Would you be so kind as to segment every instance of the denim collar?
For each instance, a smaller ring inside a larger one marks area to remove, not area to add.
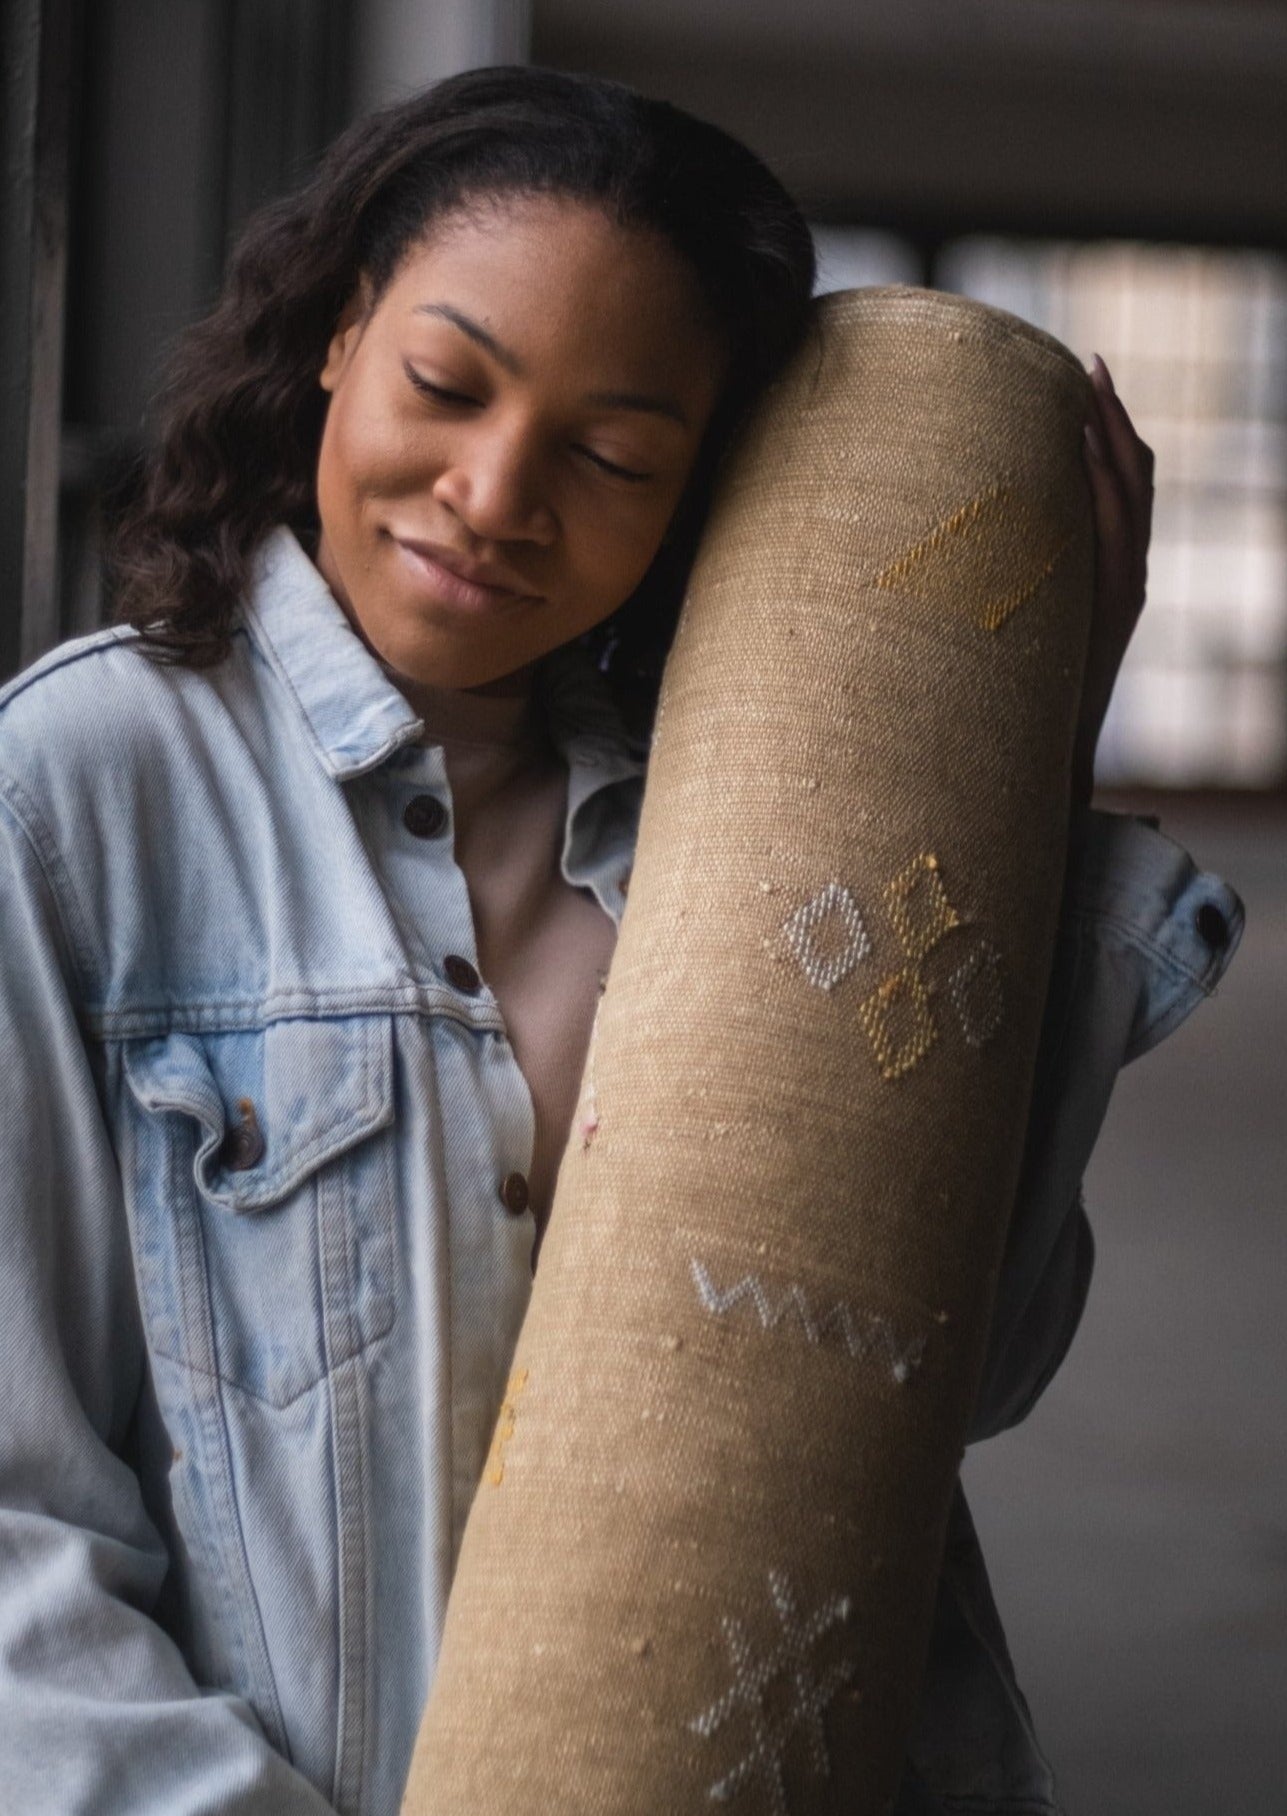
[[[300,708],[320,762],[333,778],[343,781],[368,772],[420,734],[421,721],[360,640],[322,576],[288,528],[277,527],[257,550],[244,618],[252,640]]]
[[[300,707],[320,763],[339,782],[367,773],[424,732],[421,719],[361,641],[321,575],[289,528],[277,527],[257,550],[244,618],[251,639]],[[607,683],[587,650],[571,644],[549,653],[537,666],[536,689],[551,739],[574,776],[572,807],[607,783],[645,774],[646,756],[631,742]]]

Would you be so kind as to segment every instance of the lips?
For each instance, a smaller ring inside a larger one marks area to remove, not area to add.
[[[497,564],[472,561],[447,547],[415,539],[394,536],[394,540],[404,559],[421,580],[426,582],[437,597],[472,610],[496,609],[508,605],[538,598],[519,577]]]

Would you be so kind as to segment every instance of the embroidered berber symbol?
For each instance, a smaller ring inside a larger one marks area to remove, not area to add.
[[[860,912],[849,890],[833,881],[800,907],[783,926],[787,941],[810,982],[821,989],[829,990],[849,974],[872,949]]]
[[[782,1636],[758,1655],[741,1620],[726,1614],[720,1622],[734,1675],[732,1685],[688,1726],[706,1739],[740,1716],[747,1747],[735,1766],[707,1788],[710,1802],[729,1802],[747,1785],[758,1784],[766,1794],[762,1804],[775,1816],[791,1816],[783,1764],[788,1744],[800,1736],[813,1774],[830,1777],[830,1758],[822,1717],[844,1684],[854,1676],[858,1667],[854,1658],[841,1658],[819,1673],[814,1650],[825,1635],[849,1619],[853,1608],[849,1596],[836,1596],[802,1619],[789,1579],[784,1571],[770,1568],[767,1582]],[[777,1714],[769,1710],[769,1690],[778,1678],[784,1680],[785,1704]]]
[[[1076,531],[1052,530],[1050,512],[1038,508],[1025,491],[1003,478],[994,480],[952,512],[872,577],[875,587],[958,600],[981,627],[994,633],[1046,583],[1073,541]]]
[[[928,1053],[937,1035],[937,1026],[931,1008],[930,998],[917,969],[910,966],[885,978],[872,994],[859,1005],[858,1017],[870,1041],[883,1077],[892,1080],[913,1068]]]
[[[937,855],[925,850],[909,861],[883,888],[883,904],[903,957],[900,968],[886,974],[858,1006],[857,1015],[884,1079],[895,1080],[918,1065],[934,1045],[939,1031],[931,988],[924,965],[949,933],[966,925],[946,892]],[[781,927],[788,945],[810,984],[829,992],[872,954],[873,945],[858,905],[849,889],[833,879],[798,908]],[[1005,1018],[1001,953],[981,935],[946,978],[947,994],[967,1044],[979,1049],[999,1031]]]
[[[951,974],[948,983],[949,993],[965,1039],[971,1046],[980,1047],[999,1030],[1004,1016],[1004,1000],[1000,978],[1002,960],[999,951],[987,940],[982,938]]]
[[[857,1313],[844,1301],[838,1301],[826,1313],[815,1313],[803,1288],[794,1282],[778,1290],[776,1298],[756,1274],[748,1274],[726,1289],[718,1288],[703,1261],[693,1257],[690,1269],[703,1307],[715,1316],[723,1316],[747,1300],[754,1308],[764,1331],[774,1330],[784,1322],[797,1321],[810,1344],[818,1347],[835,1334],[853,1359],[865,1359],[874,1354],[884,1355],[894,1381],[905,1384],[912,1369],[920,1364],[925,1350],[925,1338],[902,1342],[885,1319],[872,1313]]]
[[[859,1019],[873,1047],[883,1077],[895,1079],[919,1063],[933,1045],[938,1029],[920,966],[950,930],[962,924],[943,887],[937,855],[923,851],[900,871],[884,889],[885,906],[908,963],[902,970],[886,977],[858,1008]]]
[[[932,853],[920,853],[885,886],[884,897],[890,920],[909,960],[919,961],[928,955],[950,929],[960,925],[960,919],[947,896],[940,875],[938,858]]]
[[[513,1372],[509,1380],[496,1425],[484,1473],[487,1481],[492,1487],[499,1487],[504,1479],[504,1450],[513,1435],[517,1419],[516,1402],[528,1381],[529,1371],[524,1367]]]

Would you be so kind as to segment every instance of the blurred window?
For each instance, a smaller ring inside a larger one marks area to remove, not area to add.
[[[1147,608],[1122,673],[1101,753],[1101,779],[1187,785],[1266,785],[1282,781],[1287,767],[1287,261],[1267,254],[1127,243],[1027,244],[977,237],[945,247],[936,271],[938,284],[1013,311],[1058,336],[1085,360],[1099,350],[1158,465]]]
[[[1140,433],[1156,453],[1156,493],[1147,608],[1126,660],[1101,746],[1099,776],[1105,782],[1193,786],[1269,787],[1287,781],[1287,261],[1271,254],[1120,242],[1078,244],[971,237],[944,244],[933,267],[937,287],[976,297],[1048,329],[1087,363],[1095,350],[1103,355]],[[819,232],[823,289],[903,281],[917,268],[914,251],[896,236]]]
[[[893,233],[875,230],[814,226],[812,232],[818,264],[817,293],[824,293],[844,289],[893,284],[918,284],[923,282],[921,257],[907,240]]]

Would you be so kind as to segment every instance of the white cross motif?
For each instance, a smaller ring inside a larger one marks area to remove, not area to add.
[[[734,1674],[733,1685],[689,1726],[704,1738],[709,1738],[738,1713],[745,1715],[750,1731],[750,1746],[734,1768],[709,1786],[708,1798],[716,1802],[728,1802],[746,1785],[754,1780],[763,1786],[772,1816],[790,1816],[782,1762],[787,1744],[797,1732],[803,1737],[812,1771],[825,1778],[831,1772],[822,1716],[844,1683],[856,1673],[856,1660],[841,1659],[818,1676],[811,1652],[820,1638],[852,1614],[850,1597],[837,1596],[802,1621],[786,1574],[773,1568],[768,1573],[769,1589],[783,1634],[773,1648],[757,1658],[742,1622],[726,1614],[721,1622]],[[785,1712],[774,1721],[764,1705],[769,1684],[783,1673],[788,1677],[789,1699]]]
[[[848,889],[833,881],[800,907],[785,924],[783,930],[791,948],[811,984],[828,991],[850,973],[871,952],[871,943],[857,905]],[[843,947],[827,958],[819,951],[816,936],[818,929],[833,915],[837,915],[845,935]]]

